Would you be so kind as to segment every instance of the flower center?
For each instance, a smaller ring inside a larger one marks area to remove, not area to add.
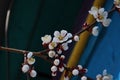
[[[55,47],[55,43],[53,42],[52,41],[51,46]]]
[[[48,36],[45,36],[45,40],[48,39]]]
[[[98,17],[99,21],[100,20],[104,19],[104,16],[100,15]]]
[[[60,35],[58,38],[59,40],[63,40],[64,37]]]
[[[28,60],[27,60],[29,64],[34,64],[35,60],[34,58],[28,58]]]
[[[116,0],[115,3],[117,5],[119,5],[120,4],[120,0]]]

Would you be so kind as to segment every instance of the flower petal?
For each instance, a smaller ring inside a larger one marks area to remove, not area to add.
[[[60,49],[56,51],[58,52],[56,53],[61,54],[62,52],[62,50]]]
[[[59,37],[60,33],[59,31],[55,31],[54,34],[55,37]]]
[[[67,48],[69,48],[67,43],[63,43],[62,46],[63,50],[65,50],[65,51],[69,49]]]
[[[67,76],[63,78],[65,79],[63,80],[70,80],[68,76]]]
[[[66,30],[61,30],[61,35],[62,37],[66,36],[67,32]]]
[[[82,65],[78,65],[79,70],[83,69]]]
[[[54,52],[56,51],[49,51],[48,54],[49,57],[52,58],[54,57],[56,53]]]
[[[99,79],[103,76],[100,74],[99,74],[95,77],[98,79]]]
[[[68,40],[69,39],[68,36],[65,36],[62,41],[63,42]]]
[[[79,41],[79,36],[77,35],[74,36],[74,41]]]
[[[120,4],[115,6],[118,8],[120,8]]]
[[[66,36],[69,38],[72,38],[72,34],[70,33],[69,32]]]
[[[94,18],[98,18],[98,12],[96,11],[94,11],[93,16]]]
[[[41,37],[41,40],[43,41],[43,45],[45,43],[49,43],[52,39],[51,35],[46,35],[43,37]]]
[[[104,8],[100,8],[98,12],[99,14],[103,14],[103,13],[105,9]]]
[[[82,76],[81,79],[82,80],[87,80],[87,77],[86,76]]]
[[[22,71],[22,72],[26,73],[26,71],[27,73],[30,68],[26,63],[24,66],[23,64]]]
[[[56,66],[52,66],[51,69],[52,72],[56,72],[57,71],[57,67]]]
[[[93,6],[91,9],[91,11],[98,11],[98,8]]]
[[[55,59],[54,61],[54,65],[58,66],[60,64],[60,60],[59,59]]]
[[[27,58],[31,58],[33,56],[33,52],[30,52],[27,54]]]
[[[72,43],[72,40],[68,40],[67,43]]]
[[[111,21],[111,19],[104,19],[102,23],[104,27],[108,27],[110,25]]]
[[[56,76],[58,74],[56,72],[52,72],[52,76]]]
[[[57,42],[58,44],[59,40],[57,37],[54,37],[52,41],[53,42]]]
[[[103,18],[106,18],[108,17],[108,12],[106,10],[105,13],[104,11],[102,15],[105,17]]]
[[[62,56],[60,57],[62,60],[66,58],[65,57],[64,55],[60,55]]]
[[[98,36],[99,32],[99,28],[100,27],[96,26],[92,28],[92,33],[94,36]]]
[[[89,13],[93,15],[95,12],[98,12],[98,8],[97,8],[93,6],[89,12]]]
[[[31,78],[32,77],[36,77],[37,73],[35,70],[31,70],[30,73]]]
[[[62,67],[58,69],[60,70],[58,71],[63,72],[64,71],[64,67]]]
[[[72,72],[73,75],[75,76],[79,74],[79,71],[76,69],[75,68]]]

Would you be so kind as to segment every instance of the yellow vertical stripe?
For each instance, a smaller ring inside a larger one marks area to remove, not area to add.
[[[76,66],[79,61],[81,54],[82,54],[87,42],[88,38],[90,34],[88,31],[86,31],[81,34],[80,35],[80,41],[77,42],[70,57],[67,64],[68,67]],[[104,4],[106,0],[95,0],[93,6],[98,7],[98,8],[102,6],[104,5],[102,4]],[[86,20],[87,24],[92,24],[92,23],[94,20],[93,16],[89,15],[88,16]],[[60,79],[60,80],[64,80],[64,73],[63,73]],[[69,73],[69,78],[71,75],[71,73]],[[87,6],[87,5],[86,4],[86,6]]]

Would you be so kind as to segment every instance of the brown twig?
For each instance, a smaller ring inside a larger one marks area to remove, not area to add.
[[[9,52],[17,53],[22,54],[27,54],[28,52],[32,52],[30,51],[23,50],[12,48],[4,47],[0,46],[0,50],[1,50]],[[44,59],[44,60],[49,62],[52,63],[52,61],[47,59],[49,58],[48,57],[42,54],[48,52],[50,50],[48,49],[38,52],[33,52],[33,55],[36,56],[40,57],[40,58]]]
[[[115,5],[114,4],[112,8],[109,12],[108,10],[108,14],[109,14],[115,11],[116,9]]]
[[[95,20],[94,22],[86,27],[86,28],[79,31],[74,35],[78,35],[82,33],[87,30],[89,30],[92,26],[93,28],[93,26],[96,22]]]

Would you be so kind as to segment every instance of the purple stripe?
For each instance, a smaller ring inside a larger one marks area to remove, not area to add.
[[[88,14],[88,12],[92,5],[94,0],[84,0],[82,6],[81,4],[82,7],[78,14],[77,18],[74,25],[73,33],[74,33],[78,32],[81,28],[81,27],[84,23]]]

